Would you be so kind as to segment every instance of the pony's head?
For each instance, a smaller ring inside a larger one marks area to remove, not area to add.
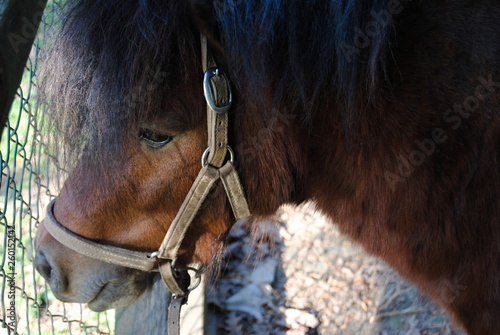
[[[351,54],[347,63],[343,47],[355,38],[355,28],[371,18],[370,12],[387,12],[385,0],[351,2],[298,2],[291,6],[279,1],[142,1],[78,0],[67,12],[45,55],[40,89],[56,154],[65,161],[69,175],[49,214],[69,231],[95,243],[149,253],[158,250],[201,168],[200,158],[207,147],[207,112],[204,94],[200,33],[208,37],[209,47],[219,68],[227,74],[232,85],[233,103],[229,116],[228,143],[235,151],[239,174],[247,194],[251,212],[257,217],[271,215],[285,202],[299,203],[314,196],[314,183],[307,182],[314,174],[308,161],[326,155],[314,149],[322,138],[309,135],[317,131],[326,132],[333,140],[343,138],[350,127],[341,128],[354,118],[360,96],[372,96],[378,79],[385,75],[383,66],[392,23],[390,15],[385,16],[383,30],[364,47]],[[100,310],[122,306],[135,300],[145,289],[149,272],[109,264],[62,245],[47,229],[47,221],[39,226],[35,266],[47,280],[58,298],[64,301],[87,302],[92,309]],[[212,264],[223,247],[226,234],[234,220],[222,183],[217,183],[197,213],[179,249],[177,263],[182,264],[196,262],[206,266]],[[325,129],[325,124],[340,125],[338,130]]]
[[[199,29],[193,22],[190,8],[182,1],[161,3],[155,8],[138,3],[99,1],[88,3],[82,1],[75,5],[63,23],[45,59],[42,88],[49,115],[47,119],[58,151],[64,158],[71,171],[51,209],[51,215],[68,230],[82,237],[101,244],[145,252],[157,251],[201,167],[200,158],[207,145],[206,103],[204,98]],[[64,301],[88,303],[93,310],[102,310],[126,305],[138,297],[145,289],[149,273],[112,264],[86,256],[63,245],[47,229],[42,221],[37,238],[36,268],[47,280],[57,298]],[[177,263],[184,264],[194,262],[208,265],[221,248],[233,219],[222,186],[219,182],[214,188],[198,212],[179,250]]]

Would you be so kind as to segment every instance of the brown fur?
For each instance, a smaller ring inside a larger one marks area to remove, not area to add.
[[[173,2],[180,15],[170,23],[175,35],[154,19],[145,27],[135,14],[134,25],[126,26],[132,35],[129,44],[121,38],[109,45],[100,41],[117,32],[132,15],[118,16],[102,9],[100,16],[89,18],[87,12],[96,13],[93,3],[81,2],[64,27],[63,39],[55,46],[48,69],[58,67],[55,78],[48,78],[48,95],[54,97],[64,122],[56,125],[59,130],[79,131],[76,142],[70,145],[77,152],[76,166],[56,202],[55,215],[71,231],[104,243],[141,250],[156,250],[199,169],[199,158],[207,143],[196,23],[209,36],[219,66],[230,75],[235,90],[235,102],[230,115],[230,142],[236,152],[240,172],[251,209],[256,218],[272,215],[281,204],[314,200],[318,208],[335,221],[343,232],[366,248],[367,251],[382,258],[447,309],[454,318],[472,335],[500,334],[500,44],[498,38],[500,9],[495,1],[405,2],[405,10],[390,18],[383,36],[361,51],[350,69],[357,69],[353,86],[342,82],[348,79],[333,63],[332,68],[314,68],[314,62],[298,65],[303,53],[311,52],[285,30],[293,23],[294,6],[287,7],[288,22],[268,19],[273,26],[256,25],[247,45],[229,45],[231,15],[237,16],[241,7],[212,7],[210,1],[191,1],[196,16],[192,21],[186,4]],[[209,264],[221,248],[232,218],[220,184],[209,198],[191,231],[182,251],[184,259]],[[168,74],[168,83],[146,92],[139,106],[120,103],[135,97],[131,92],[149,81],[141,67],[159,63]],[[175,141],[161,149],[152,150],[137,138],[137,127],[153,127],[176,136]],[[41,225],[38,239],[39,266],[61,267],[53,254],[65,249],[50,238]],[[91,87],[82,87],[81,77],[66,78],[64,69],[77,65]],[[92,91],[101,88],[112,93],[115,88],[122,99],[118,106],[107,106],[111,96]],[[104,27],[102,32],[84,33],[79,27],[84,22]],[[60,288],[61,299],[67,296],[82,301],[77,289]],[[315,42],[314,29],[304,32],[304,41]],[[100,56],[106,66],[84,66]],[[385,1],[359,1],[365,5],[386,5]],[[257,12],[259,3],[239,4]],[[68,252],[64,261],[68,265],[77,255]],[[64,116],[68,109],[76,115],[76,122]],[[103,80],[105,74],[124,86]],[[268,30],[273,29],[273,39],[265,40]],[[127,3],[131,14],[141,10]],[[63,57],[89,52],[77,59]],[[138,27],[147,31],[138,33],[129,27]],[[310,88],[315,79],[322,80],[319,85]],[[109,122],[99,120],[99,110]],[[325,6],[325,2],[314,2],[314,6]],[[341,59],[333,50],[332,58]]]

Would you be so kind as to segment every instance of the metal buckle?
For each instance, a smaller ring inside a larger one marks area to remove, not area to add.
[[[218,70],[218,68],[213,67],[206,70],[204,75],[203,86],[205,99],[210,108],[217,113],[222,114],[228,111],[232,103],[232,94],[228,79],[224,73]],[[214,100],[212,88],[210,83],[210,79],[215,76],[222,76],[226,83],[227,88],[229,93],[228,102],[220,106],[216,105]]]

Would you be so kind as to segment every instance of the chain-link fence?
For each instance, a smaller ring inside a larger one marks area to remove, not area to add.
[[[1,299],[0,304],[0,334],[112,334],[114,326],[114,312],[94,313],[82,305],[61,303],[54,298],[48,286],[34,268],[32,262],[34,257],[36,229],[43,217],[45,206],[54,195],[61,172],[58,167],[56,158],[49,156],[39,127],[43,120],[43,115],[36,114],[37,96],[37,64],[38,54],[43,45],[44,36],[50,27],[57,23],[57,15],[65,1],[61,0],[48,1],[36,41],[26,67],[21,85],[14,100],[6,127],[3,131],[0,147],[1,170],[0,199],[0,266]]]

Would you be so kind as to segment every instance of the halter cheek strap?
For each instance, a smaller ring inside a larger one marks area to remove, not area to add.
[[[169,289],[174,295],[184,296],[188,293],[187,288],[179,286],[179,272],[172,266],[172,262],[177,258],[178,251],[189,227],[216,181],[221,179],[232,208],[236,220],[249,216],[250,213],[241,183],[234,165],[234,154],[228,144],[228,111],[231,107],[232,99],[231,91],[227,77],[215,67],[215,63],[212,58],[208,56],[207,42],[205,37],[201,35],[201,45],[203,69],[205,73],[203,83],[204,93],[207,104],[208,146],[202,157],[202,168],[199,173],[168,231],[158,252],[158,258],[166,260],[159,268],[162,278]],[[225,161],[229,151],[231,160]]]
[[[84,255],[110,263],[149,272],[159,263],[159,270],[164,281],[168,288],[175,297],[187,297],[189,280],[186,281],[187,269],[178,269],[174,266],[178,251],[190,226],[207,196],[217,181],[221,180],[232,208],[236,220],[251,216],[244,191],[234,164],[234,154],[228,144],[228,112],[231,106],[232,98],[229,82],[225,74],[218,70],[213,60],[208,54],[206,38],[202,35],[201,42],[203,69],[205,73],[203,83],[207,107],[208,147],[202,156],[202,167],[189,192],[169,228],[159,250],[151,253],[143,253],[97,243],[76,234],[67,229],[58,222],[53,213],[55,199],[49,204],[44,222],[46,228],[54,238],[67,247]],[[229,152],[230,159],[226,160]],[[176,301],[185,301],[185,299],[180,299]]]

